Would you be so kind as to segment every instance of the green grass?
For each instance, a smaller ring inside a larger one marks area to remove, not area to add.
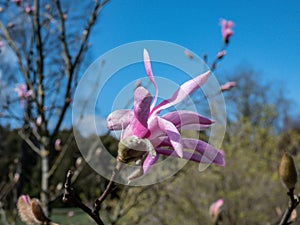
[[[53,209],[51,217],[52,221],[58,223],[62,225],[92,225],[96,223],[86,214],[84,213],[79,209],[73,208],[56,208],[58,209]],[[17,225],[22,225],[25,224],[21,222],[19,218],[16,224]],[[71,214],[70,212],[72,212],[72,216]]]

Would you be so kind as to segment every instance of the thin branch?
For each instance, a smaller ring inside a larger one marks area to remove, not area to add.
[[[7,29],[3,24],[1,20],[0,22],[0,29],[2,30],[6,40],[8,44],[14,52],[18,60],[18,62],[21,72],[23,75],[26,81],[26,83],[29,87],[30,91],[31,89],[33,93],[32,95],[32,99],[36,102],[37,105],[36,98],[36,93],[34,92],[34,88],[29,77],[29,73],[25,68],[22,62],[22,57],[17,46],[16,45],[13,39],[10,35]]]
[[[34,143],[21,131],[18,132],[18,133],[21,138],[27,143],[32,150],[40,156],[41,156],[40,149],[34,145]]]
[[[70,145],[73,138],[73,135],[70,134],[68,138],[59,155],[52,166],[48,173],[48,178],[50,178],[54,173],[58,167],[61,163],[66,152],[67,152],[69,145]]]
[[[102,202],[104,201],[113,188],[113,181],[118,174],[121,169],[122,165],[122,163],[118,160],[117,159],[117,164],[114,169],[110,180],[105,190],[99,198],[95,200],[94,206],[93,213],[98,214],[101,207]]]
[[[98,214],[93,213],[92,209],[82,203],[82,201],[75,195],[74,190],[71,185],[72,181],[73,172],[70,169],[67,174],[67,176],[66,181],[64,186],[65,188],[64,196],[63,197],[63,201],[66,203],[70,203],[76,206],[82,210],[86,213],[99,225],[104,225],[104,223]]]
[[[293,211],[299,204],[300,203],[299,198],[300,197],[299,195],[297,196],[294,195],[294,189],[290,189],[288,193],[287,193],[290,199],[289,205],[284,214],[279,224],[280,225],[286,225],[290,224],[289,220]]]
[[[35,0],[35,7],[33,25],[34,23],[34,29],[36,49],[38,57],[36,59],[36,64],[38,79],[38,91],[37,93],[39,97],[39,102],[38,107],[37,109],[42,119],[42,123],[44,124],[44,132],[48,131],[47,130],[47,120],[45,119],[44,106],[45,97],[44,92],[44,58],[43,51],[44,47],[43,47],[41,31],[40,16],[39,12],[40,10],[40,2],[39,0]]]
[[[74,59],[73,64],[71,61],[71,57],[68,49],[67,42],[65,36],[65,31],[64,16],[60,4],[59,0],[56,0],[56,4],[59,14],[59,16],[61,24],[61,39],[65,56],[65,60],[67,68],[66,72],[67,74],[68,80],[65,95],[65,102],[61,110],[61,112],[57,123],[52,134],[52,137],[56,135],[59,129],[64,118],[64,116],[71,102],[70,100],[70,96],[72,84],[73,80],[74,72],[79,63],[82,56],[86,49],[87,42],[90,34],[90,32],[97,18],[99,12],[101,8],[109,2],[109,0],[107,0],[102,3],[98,0],[95,4],[93,11],[88,21],[88,23],[84,33],[83,32],[82,41],[79,50]]]

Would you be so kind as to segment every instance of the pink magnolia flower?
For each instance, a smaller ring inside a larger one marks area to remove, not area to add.
[[[14,90],[16,93],[17,91],[18,96],[20,100],[21,105],[23,108],[25,104],[25,100],[32,96],[32,90],[27,90],[27,85],[25,84],[17,84]]]
[[[188,138],[182,138],[179,130],[204,130],[210,127],[215,122],[210,119],[191,111],[184,110],[178,111],[173,111],[160,116],[160,112],[171,107],[180,102],[202,86],[208,79],[210,75],[209,71],[202,74],[182,84],[170,99],[165,100],[156,105],[158,94],[158,88],[153,75],[148,51],[144,49],[144,66],[149,79],[155,87],[155,94],[154,99],[151,95],[143,86],[136,88],[134,95],[134,110],[117,110],[111,113],[107,119],[107,127],[111,130],[123,130],[120,143],[128,147],[127,151],[135,149],[134,154],[132,151],[127,155],[119,149],[118,160],[125,162],[134,161],[138,159],[142,159],[143,164],[141,168],[141,175],[146,174],[158,159],[160,155],[169,155],[174,157],[187,159],[193,161],[204,163],[212,163],[220,165],[225,165],[224,156],[223,152],[216,149],[204,141]],[[193,153],[186,149],[195,150]]]
[[[222,209],[221,209],[224,204],[224,200],[222,199],[220,199],[218,200],[211,205],[209,211],[210,216],[213,222],[216,222],[217,221],[219,216]]]
[[[232,36],[234,32],[233,32],[232,28],[234,25],[234,23],[233,22],[229,20],[221,19],[220,22],[220,24],[222,27],[221,31],[223,39],[225,43],[228,43],[229,41],[230,36]]]
[[[236,82],[230,81],[232,82],[228,82],[222,85],[221,86],[221,91],[224,91],[222,92],[227,91],[236,86]]]

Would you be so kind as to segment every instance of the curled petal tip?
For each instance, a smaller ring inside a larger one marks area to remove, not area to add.
[[[145,60],[150,61],[149,53],[148,53],[147,49],[144,49],[143,51],[144,61],[147,61]]]

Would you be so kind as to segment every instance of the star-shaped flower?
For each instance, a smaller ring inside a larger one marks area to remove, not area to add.
[[[191,111],[184,110],[176,111],[172,111],[163,115],[159,115],[161,111],[169,108],[180,102],[205,84],[210,75],[210,71],[204,73],[182,84],[173,95],[170,99],[164,100],[156,105],[158,97],[158,87],[155,81],[151,66],[149,54],[145,48],[144,53],[144,64],[146,72],[156,91],[154,99],[145,87],[140,86],[135,90],[134,97],[134,110],[117,110],[111,113],[107,119],[107,127],[111,130],[123,130],[119,145],[118,156],[118,160],[126,163],[140,160],[142,164],[141,170],[138,176],[146,174],[158,159],[160,155],[166,155],[176,157],[207,164],[213,163],[219,165],[225,165],[224,156],[223,152],[216,149],[207,143],[201,140],[189,138],[183,138],[179,130],[195,130],[200,131],[209,128],[214,122],[214,121],[199,114]],[[189,151],[194,149],[194,152]]]

